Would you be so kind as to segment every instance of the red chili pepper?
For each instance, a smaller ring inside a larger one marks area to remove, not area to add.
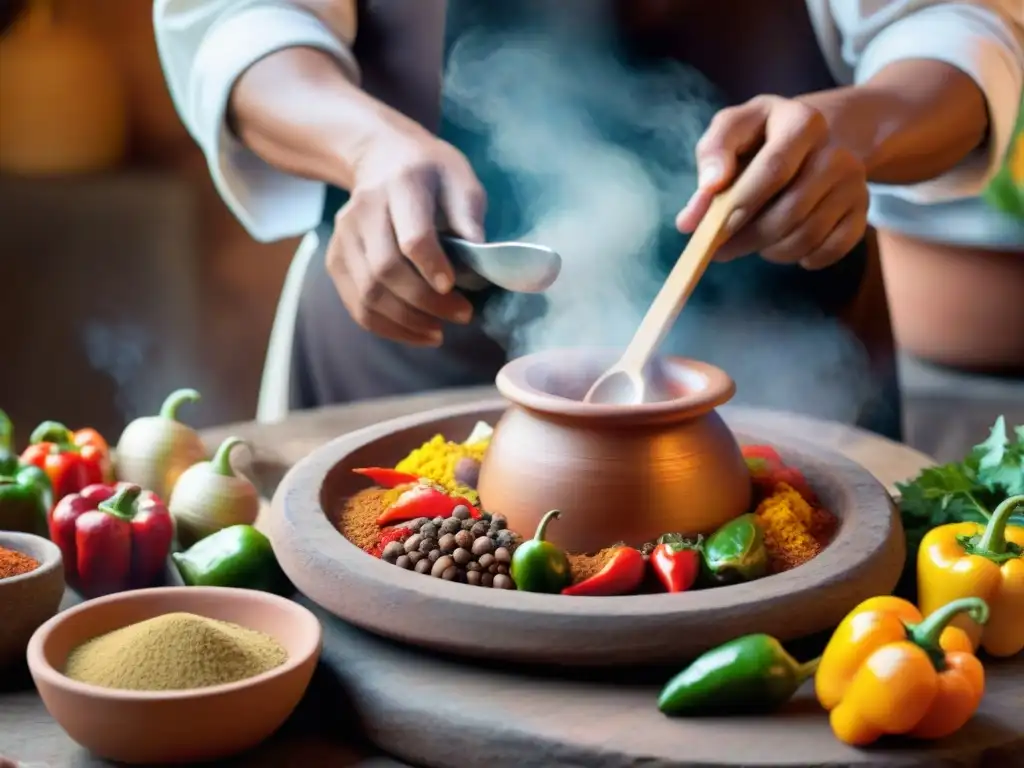
[[[431,485],[421,483],[399,495],[395,502],[378,517],[377,524],[383,526],[412,520],[419,517],[449,517],[457,506],[462,505],[467,507],[472,518],[481,518],[481,513],[465,498],[453,496]]]
[[[130,588],[151,586],[163,570],[173,536],[173,523],[165,506],[157,496],[134,485],[122,483],[115,487],[99,484],[89,485],[81,493],[68,495],[57,504],[50,516],[50,538],[61,548],[67,580],[89,598]]]
[[[689,541],[676,534],[666,534],[659,538],[657,545],[651,554],[650,559],[655,574],[669,593],[677,593],[687,591],[694,583],[700,573],[702,536],[694,543]]]
[[[589,578],[562,590],[562,595],[589,596],[614,596],[627,594],[636,590],[644,579],[646,562],[640,551],[628,546],[622,546],[617,548],[609,560],[601,570]]]
[[[112,472],[108,445],[94,429],[84,429],[74,433],[60,423],[49,421],[39,425],[30,437],[30,444],[22,454],[21,462],[32,464],[44,470],[50,478],[56,501],[69,494],[79,492],[88,485],[112,481]]]
[[[417,484],[420,480],[418,476],[388,468],[382,467],[353,468],[353,472],[365,476],[371,480],[374,484],[384,488],[394,488],[401,485],[410,484]]]
[[[785,467],[783,460],[775,448],[767,445],[742,445],[741,452],[748,466],[753,474],[761,474]]]

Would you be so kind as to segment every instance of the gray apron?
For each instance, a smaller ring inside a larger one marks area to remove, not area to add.
[[[671,121],[648,119],[683,92],[695,101],[680,114],[698,136],[717,109],[764,91],[792,95],[834,86],[811,29],[804,0],[780,0],[772,4],[744,4],[748,39],[731,41],[742,53],[734,57],[741,67],[758,69],[768,82],[757,83],[714,70],[722,48],[687,39],[683,19],[644,19],[645,4],[536,0],[497,3],[449,0],[446,29],[414,36],[418,47],[395,42],[395,33],[436,18],[436,0],[415,3],[371,3],[363,11],[355,52],[363,68],[365,89],[429,126],[438,125],[436,104],[442,103],[438,133],[465,153],[488,192],[487,236],[492,240],[515,238],[533,230],[535,213],[524,202],[543,195],[543,173],[505,162],[509,128],[496,132],[472,91],[523,94],[522,108],[498,113],[530,130],[555,119],[553,101],[537,97],[557,86],[605,143],[629,153],[657,183],[656,207],[664,224],[637,270],[662,278],[687,240],[672,228],[673,215],[695,185],[691,146],[678,146],[679,131]],[[834,267],[814,273],[750,257],[710,267],[663,349],[723,366],[738,384],[736,402],[797,411],[860,426],[899,440],[901,422],[895,358],[877,258],[866,241]],[[330,190],[318,234],[319,245],[303,281],[292,349],[291,408],[301,409],[374,397],[490,383],[512,349],[509,330],[545,313],[544,297],[508,297],[495,290],[472,296],[478,315],[470,326],[448,326],[441,349],[409,347],[378,338],[358,327],[347,314],[325,270],[324,255],[334,215],[346,198],[342,190]],[[547,61],[549,77],[539,78],[527,58],[521,72],[496,57],[492,81],[478,54],[510,46],[509,40],[523,41]],[[436,72],[409,66],[409,57],[446,61],[445,90],[439,94]],[[652,298],[659,280],[632,289]],[[499,314],[514,321],[497,328],[487,320]],[[615,19],[593,13],[600,6],[616,9]],[[750,18],[751,7],[762,6],[763,22]],[[771,40],[786,40],[786,49],[771,51]],[[586,184],[615,184],[615,179],[593,178]],[[423,81],[409,84],[408,74],[419,71]],[[470,85],[463,73],[473,66]]]

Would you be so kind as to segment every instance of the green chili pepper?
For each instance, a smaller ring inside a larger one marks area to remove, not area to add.
[[[265,535],[250,525],[240,524],[224,528],[204,538],[182,553],[174,553],[172,557],[186,585],[191,586],[215,586],[244,588],[282,594],[289,594],[294,588],[278,564],[270,542]]]
[[[766,575],[768,567],[768,558],[763,533],[754,515],[747,513],[736,518],[719,529],[707,539],[703,551],[704,569],[704,580],[713,585],[730,584],[757,579]]]
[[[0,408],[0,476],[11,476],[19,469],[19,462],[17,454],[13,450],[13,426],[11,421],[7,414]]]
[[[566,554],[553,544],[544,540],[547,526],[551,520],[559,518],[561,514],[559,510],[551,510],[541,519],[533,539],[524,541],[516,548],[511,561],[510,574],[518,590],[534,592],[557,594],[571,584],[570,566]]]
[[[780,706],[790,699],[805,681],[814,675],[819,662],[818,658],[803,665],[796,661],[775,638],[764,634],[751,634],[735,639],[705,653],[666,684],[658,699],[658,710],[667,715],[738,714],[769,711]]]
[[[0,473],[0,530],[23,532],[48,537],[48,515],[53,503],[53,497],[51,483],[44,471],[33,465],[17,467],[10,475]]]

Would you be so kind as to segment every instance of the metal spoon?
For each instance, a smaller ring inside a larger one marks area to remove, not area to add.
[[[561,270],[561,258],[558,253],[547,247],[520,242],[476,243],[448,235],[440,235],[440,244],[453,265],[456,277],[456,286],[468,290],[479,290],[491,284],[512,292],[535,293],[543,292],[553,284]]]

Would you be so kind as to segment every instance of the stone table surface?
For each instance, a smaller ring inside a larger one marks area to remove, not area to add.
[[[218,765],[250,768],[275,768],[329,766],[340,768],[399,768],[403,764],[382,756],[368,743],[360,721],[365,713],[349,698],[361,699],[360,659],[345,663],[346,690],[340,690],[339,676],[320,670],[296,716],[269,742],[255,752]],[[209,430],[203,435],[212,446],[230,434],[248,439],[254,451],[250,471],[265,495],[270,495],[289,466],[328,440],[346,432],[403,415],[462,402],[492,398],[496,392],[489,387],[384,399],[294,415],[278,425],[234,424]],[[51,719],[25,676],[9,675],[0,681],[0,755],[39,768],[97,768],[111,764],[90,756],[74,744]],[[836,449],[867,467],[886,487],[909,477],[931,462],[927,457],[911,449],[858,430],[785,414],[772,414],[772,427],[809,441]],[[352,646],[374,648],[379,640],[359,634],[348,637]],[[1024,683],[1014,695],[1012,684],[1009,698],[1024,704]],[[336,622],[327,632],[358,632]],[[384,656],[405,651],[391,646],[380,650]],[[865,764],[896,764],[884,757],[873,763],[870,759]],[[468,754],[457,766],[476,764]],[[387,737],[378,732],[375,739],[386,743]],[[501,710],[495,710],[494,717],[500,720]],[[579,765],[562,761],[559,765]]]

